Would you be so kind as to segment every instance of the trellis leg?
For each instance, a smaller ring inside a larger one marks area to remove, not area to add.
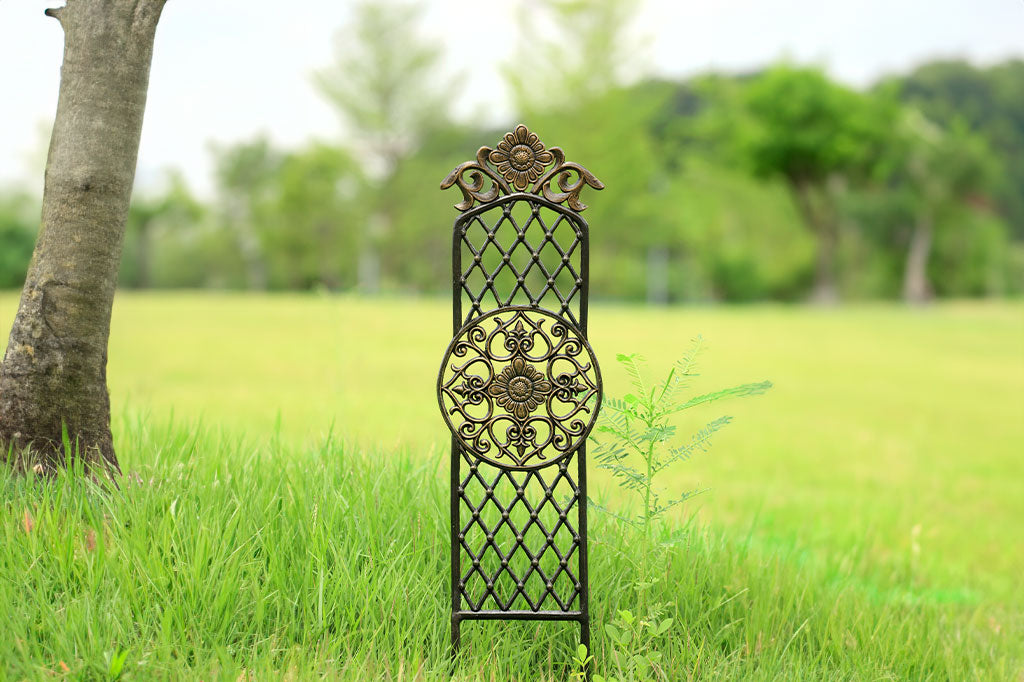
[[[460,647],[461,621],[458,613],[461,609],[461,599],[462,589],[459,583],[461,576],[461,568],[460,561],[462,548],[458,536],[461,530],[460,507],[461,496],[458,491],[461,484],[461,464],[462,454],[457,441],[453,433],[451,441],[450,508],[450,530],[451,596],[451,620],[450,665],[453,672],[455,663]],[[454,285],[453,290],[453,334],[457,333],[462,324],[462,286]],[[462,272],[461,251],[461,240],[457,235],[453,240],[452,264],[453,284],[457,282]]]
[[[459,617],[457,614],[453,613],[451,617],[451,640],[450,653],[451,659],[450,663],[453,670],[456,662],[460,647],[461,639],[460,628],[461,630],[461,622]]]
[[[582,446],[577,454],[578,462],[578,531],[580,535],[579,552],[579,575],[581,587],[580,599],[581,615],[580,625],[581,629],[580,641],[587,649],[588,655],[592,657],[590,623],[589,588],[588,541],[587,510],[588,501],[587,494],[586,446]],[[593,660],[586,666],[584,679],[589,682],[594,667]]]
[[[581,634],[580,636],[581,644],[586,647],[588,655],[592,658],[586,663],[584,670],[584,678],[585,682],[589,682],[594,668],[592,657],[590,634],[589,619],[586,618],[580,621],[580,626]]]
[[[461,578],[460,558],[461,554],[461,543],[457,540],[461,528],[460,511],[460,496],[458,492],[460,484],[461,452],[453,435],[451,453],[451,475],[450,490],[451,552],[450,556],[451,566],[451,664],[454,665],[460,646],[460,619],[458,613],[461,609],[461,590],[459,582]]]

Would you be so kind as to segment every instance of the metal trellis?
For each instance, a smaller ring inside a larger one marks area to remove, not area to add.
[[[466,620],[551,620],[579,622],[581,643],[590,646],[587,553],[586,439],[597,417],[601,396],[601,379],[597,361],[587,339],[589,279],[589,233],[579,196],[584,186],[602,190],[602,183],[581,165],[566,161],[561,148],[546,148],[536,135],[520,124],[493,148],[481,147],[474,160],[459,165],[440,185],[443,190],[457,185],[463,194],[453,232],[453,337],[439,371],[437,393],[442,413],[452,433],[451,470],[451,632],[453,657],[459,648],[461,623]]]

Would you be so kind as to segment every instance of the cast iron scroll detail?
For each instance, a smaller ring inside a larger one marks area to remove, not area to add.
[[[593,174],[579,164],[566,161],[563,150],[558,147],[546,148],[536,135],[524,125],[518,125],[514,131],[507,133],[494,149],[484,146],[478,150],[475,161],[467,161],[455,168],[441,184],[442,190],[458,185],[465,199],[454,207],[460,211],[468,211],[478,202],[485,204],[516,191],[539,195],[556,204],[566,203],[573,211],[581,212],[587,207],[578,198],[585,185],[599,190],[605,187]]]
[[[496,309],[467,323],[449,346],[438,378],[438,396],[443,415],[454,436],[467,453],[501,467],[521,470],[550,465],[577,450],[592,429],[600,400],[600,376],[596,359],[582,333],[571,323],[547,311],[527,306],[511,306]]]

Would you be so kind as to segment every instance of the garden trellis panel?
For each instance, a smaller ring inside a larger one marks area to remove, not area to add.
[[[601,182],[581,165],[567,161],[560,147],[546,148],[536,134],[520,124],[493,148],[481,147],[474,160],[459,165],[440,185],[443,190],[457,185],[463,195],[453,233],[453,335],[438,376],[437,392],[442,414],[452,433],[451,468],[451,631],[453,656],[459,648],[461,623],[466,620],[559,620],[579,623],[581,642],[590,648],[587,549],[586,439],[596,420],[602,394],[599,366],[587,339],[589,280],[589,232],[579,195],[584,188],[603,189]]]

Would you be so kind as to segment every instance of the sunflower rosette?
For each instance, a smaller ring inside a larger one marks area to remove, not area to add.
[[[513,132],[507,133],[495,149],[490,152],[488,159],[495,166],[498,173],[519,191],[525,191],[529,185],[539,179],[544,172],[544,168],[554,162],[554,156],[540,141],[538,135],[529,131],[525,125],[518,125]]]

